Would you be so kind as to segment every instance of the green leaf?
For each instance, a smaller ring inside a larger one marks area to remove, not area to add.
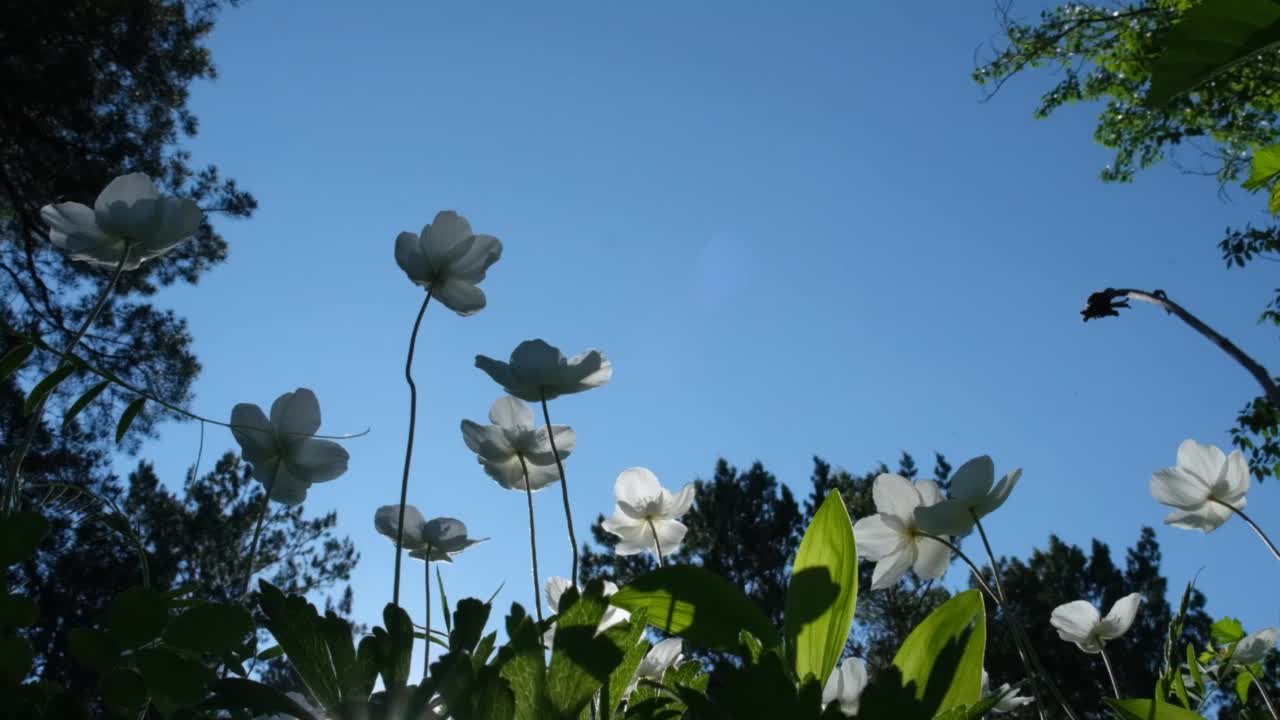
[[[339,682],[329,657],[329,651],[320,627],[320,617],[315,607],[298,595],[285,596],[279,589],[264,580],[260,580],[259,604],[266,618],[264,623],[276,641],[283,649],[290,663],[313,698],[326,708],[338,705],[340,698]]]
[[[389,603],[384,607],[384,623],[386,628],[374,628],[375,637],[381,637],[382,653],[380,659],[380,669],[385,687],[392,689],[402,688],[407,684],[411,668],[413,637],[413,626],[407,612],[395,604]]]
[[[330,611],[324,617],[319,624],[339,686],[340,697],[342,701],[366,701],[376,682],[377,671],[376,664],[366,665],[361,663],[355,644],[353,630],[347,621]]]
[[[1225,617],[1215,622],[1211,628],[1211,637],[1214,645],[1228,645],[1243,639],[1246,635],[1241,622],[1237,619],[1229,617]]]
[[[599,693],[599,720],[612,720],[620,705],[625,691],[651,645],[643,638],[647,624],[645,618],[646,612],[642,609],[633,614],[628,621],[610,628],[603,635],[623,652],[623,659],[610,673]]]
[[[1118,720],[1203,720],[1202,716],[1195,712],[1150,699],[1123,699],[1103,698]]]
[[[268,661],[285,655],[282,646],[276,645],[257,654],[256,658],[260,661]]]
[[[811,674],[824,684],[842,655],[853,623],[857,595],[858,577],[857,554],[851,521],[840,493],[830,492],[814,516],[804,536],[792,567],[792,576],[785,600],[784,631],[788,651],[796,676],[802,679]]]
[[[61,365],[38,383],[32,390],[25,401],[24,410],[24,415],[31,415],[50,393],[76,369],[76,365],[68,363]]]
[[[482,635],[491,610],[490,606],[474,598],[465,598],[459,602],[454,613],[453,629],[450,634],[449,644],[450,650],[464,650],[469,653],[474,650]]]
[[[0,516],[0,568],[21,562],[34,555],[37,548],[48,532],[48,522],[40,515],[33,512],[17,512],[6,518]]]
[[[30,642],[24,637],[11,636],[5,637],[0,636],[0,686],[16,684],[24,679],[31,670],[34,656]]]
[[[74,628],[70,631],[68,640],[70,653],[76,660],[86,667],[100,673],[105,673],[115,665],[120,654],[120,649],[117,644],[107,633],[97,630],[86,628]]]
[[[152,647],[138,650],[133,656],[150,692],[152,701],[163,714],[170,715],[176,710],[192,706],[205,699],[207,685],[216,678],[212,669],[174,650],[164,647]]]
[[[580,596],[574,588],[567,590],[561,598],[552,655],[547,672],[547,692],[555,717],[570,720],[576,719],[598,689],[608,680],[611,673],[624,659],[624,652],[607,636],[596,634],[597,627],[607,608],[607,602],[603,596],[603,581],[595,580],[588,585]]]
[[[668,633],[678,635],[699,646],[731,652],[737,651],[740,630],[748,630],[769,647],[778,645],[778,633],[766,615],[745,594],[741,589],[727,579],[701,568],[687,565],[671,565],[651,572],[636,579],[610,598],[610,604],[631,611],[645,608],[648,613],[648,623]]]
[[[125,648],[135,648],[160,636],[169,620],[166,598],[159,592],[140,587],[135,587],[126,590],[115,597],[111,603],[108,613],[108,629],[113,639]]]
[[[505,623],[508,639],[508,643],[499,650],[495,663],[502,677],[508,681],[516,700],[516,716],[518,720],[539,720],[550,712],[546,695],[546,665],[541,629],[519,604],[513,604]]]
[[[985,698],[977,703],[970,705],[964,705],[953,708],[938,715],[934,720],[977,720],[991,712],[998,702],[996,698]]]
[[[192,607],[176,617],[169,625],[164,635],[164,640],[171,645],[196,652],[211,653],[223,653],[235,651],[243,646],[245,640],[254,630],[253,619],[249,612],[242,607],[224,604],[204,603]]]
[[[1280,143],[1260,148],[1253,154],[1251,175],[1243,184],[1244,189],[1252,191],[1270,186],[1280,173]]]
[[[130,403],[123,412],[120,418],[116,429],[115,438],[116,443],[120,443],[131,425],[144,406],[146,401],[146,397],[139,397]]]
[[[979,591],[971,590],[956,595],[936,609],[909,634],[893,660],[893,666],[901,671],[902,685],[910,691],[930,718],[959,705],[973,705],[981,699],[981,684],[986,634],[984,602]]]
[[[37,616],[37,609],[33,600],[29,597],[9,594],[6,590],[0,589],[0,628],[9,627],[26,627],[35,623]]]
[[[135,711],[147,701],[148,695],[147,685],[143,677],[137,670],[130,668],[115,668],[102,677],[99,684],[99,688],[105,702],[109,705],[126,712]]]
[[[1237,695],[1241,702],[1247,704],[1250,687],[1253,681],[1253,676],[1247,671],[1242,671],[1237,674],[1234,687]]]
[[[436,572],[437,580],[446,630],[447,633],[452,634],[452,622],[451,620],[452,614],[449,607],[449,602],[443,581],[439,566],[437,564]]]
[[[744,657],[752,663],[758,663],[763,650],[763,646],[758,639],[753,636],[749,631],[743,630],[739,637],[740,643],[745,653]]]
[[[201,705],[207,709],[246,710],[255,717],[268,715],[283,714],[302,720],[316,720],[312,714],[287,695],[269,686],[250,680],[238,678],[226,678],[214,682],[211,688],[213,697]]]
[[[1167,34],[1164,51],[1152,64],[1150,89],[1145,102],[1150,107],[1161,107],[1178,96],[1202,86],[1217,76],[1274,48],[1280,40],[1280,4],[1269,0],[1212,0],[1195,5],[1182,14],[1182,18]]]
[[[76,416],[105,390],[111,385],[110,381],[103,381],[93,386],[78,398],[66,412],[63,419],[63,427],[70,425]]]
[[[12,348],[0,358],[0,382],[7,380],[26,360],[31,354],[34,348],[30,343],[22,343]]]
[[[1277,183],[1272,189],[1268,204],[1268,210],[1273,216],[1279,214],[1280,214],[1280,183]]]

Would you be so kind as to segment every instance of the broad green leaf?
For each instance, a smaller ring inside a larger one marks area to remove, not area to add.
[[[1252,191],[1270,186],[1280,173],[1280,144],[1263,147],[1256,151],[1252,159],[1251,175],[1243,184],[1244,189]]]
[[[122,667],[113,669],[102,677],[98,685],[104,701],[109,705],[132,714],[147,701],[148,693],[146,682],[141,674],[135,669]]]
[[[853,623],[857,595],[858,573],[857,554],[851,521],[840,493],[830,492],[814,516],[804,536],[792,567],[792,575],[785,602],[784,629],[788,651],[796,676],[802,679],[812,673],[821,684],[825,682],[842,655]]]
[[[125,409],[120,418],[116,429],[115,438],[116,443],[120,443],[131,425],[143,408],[146,401],[146,397],[139,397],[130,403]]]
[[[52,391],[76,369],[76,365],[67,363],[61,365],[38,383],[32,390],[25,401],[24,410],[24,415],[31,415]]]
[[[477,672],[474,687],[474,700],[470,714],[470,720],[513,720],[516,716],[516,705],[514,693],[508,682],[493,667],[482,667]]]
[[[257,654],[257,659],[261,661],[268,661],[285,655],[282,646],[276,645]]]
[[[7,380],[26,360],[31,354],[34,348],[30,343],[23,343],[14,347],[4,354],[0,359],[0,382]]]
[[[611,673],[624,659],[624,653],[607,635],[597,635],[596,629],[608,605],[603,595],[603,583],[597,580],[591,582],[580,595],[573,587],[566,591],[560,601],[560,612],[557,617],[553,650],[547,673],[547,695],[555,717],[564,720],[572,720],[577,717],[598,689],[608,680]]]
[[[454,613],[453,628],[449,640],[449,646],[451,650],[464,650],[469,653],[473,651],[482,636],[491,608],[487,605],[474,598],[465,598],[458,603]]]
[[[250,680],[238,678],[228,678],[215,681],[211,687],[213,697],[201,705],[209,709],[238,710],[248,710],[254,717],[283,714],[302,720],[315,720],[313,715],[287,695],[269,686]]]
[[[243,646],[245,640],[254,630],[253,619],[249,612],[242,607],[224,604],[206,603],[193,606],[172,620],[164,634],[164,641],[176,647],[196,652],[219,653],[233,652]]]
[[[1195,712],[1150,699],[1123,699],[1103,698],[1118,720],[1203,720],[1202,716]]]
[[[1182,19],[1167,33],[1164,52],[1153,62],[1151,70],[1151,86],[1145,103],[1152,108],[1165,105],[1179,95],[1194,90],[1236,66],[1254,59],[1263,53],[1274,49],[1280,41],[1280,4],[1270,0],[1212,0],[1195,5],[1182,14]]]
[[[113,639],[126,649],[138,647],[160,636],[169,621],[168,609],[166,599],[161,593],[141,587],[135,587],[126,590],[115,597],[111,603],[108,613],[108,629]]]
[[[86,667],[100,673],[106,672],[115,665],[120,654],[120,649],[115,641],[105,632],[87,628],[73,628],[68,635],[69,651],[76,660]]]
[[[340,697],[344,701],[366,701],[376,681],[376,664],[371,668],[363,666],[359,660],[352,629],[349,623],[332,612],[327,612],[324,618],[319,621],[319,629],[324,639],[339,686]]]
[[[744,630],[740,633],[739,640],[742,647],[746,652],[744,659],[748,660],[752,663],[758,663],[763,650],[763,646],[758,639],[753,636],[749,631]]]
[[[1225,617],[1213,623],[1211,630],[1211,637],[1214,645],[1228,645],[1243,639],[1246,635],[1241,622],[1237,619],[1229,617]]]
[[[1247,672],[1238,672],[1234,687],[1236,693],[1242,704],[1248,702],[1249,689],[1252,682],[1252,676]]]
[[[971,590],[956,595],[935,610],[910,633],[893,659],[893,666],[901,671],[902,686],[909,689],[929,718],[958,706],[976,704],[981,698],[981,684],[986,635],[984,602],[979,591]]]
[[[32,556],[48,532],[48,522],[40,515],[33,512],[17,512],[6,518],[0,516],[0,569],[20,562]]]
[[[326,708],[336,705],[340,699],[339,682],[329,657],[329,651],[320,627],[320,619],[317,609],[300,596],[292,595],[287,597],[277,588],[264,580],[260,580],[259,605],[266,616],[265,625],[276,641],[283,649],[290,663],[313,698]]]
[[[37,617],[37,609],[33,600],[29,597],[11,594],[0,588],[0,629],[7,627],[26,627],[34,624]]]
[[[407,612],[393,603],[388,603],[384,608],[384,620],[385,628],[374,628],[374,635],[381,639],[380,669],[385,687],[392,689],[402,688],[407,684],[411,669],[413,638],[413,626]]]
[[[93,386],[78,398],[66,412],[63,418],[63,423],[64,427],[70,425],[75,418],[84,409],[104,391],[111,385],[110,381],[103,381]]]
[[[499,649],[495,664],[503,678],[508,681],[516,700],[516,716],[518,720],[538,720],[550,713],[546,693],[546,676],[545,653],[542,642],[542,632],[519,604],[513,604],[505,623],[509,643]]]
[[[135,661],[149,689],[152,701],[162,714],[169,715],[178,709],[193,706],[205,698],[206,688],[216,677],[212,669],[197,661],[166,647],[152,647],[139,650],[134,655]]]
[[[668,632],[685,638],[695,645],[730,652],[737,651],[740,630],[748,630],[769,648],[778,644],[778,633],[766,615],[731,581],[701,568],[687,565],[671,565],[651,572],[636,579],[609,598],[610,604],[632,611],[645,608],[649,624]]]
[[[623,659],[610,673],[599,694],[599,720],[611,720],[619,708],[627,687],[635,676],[636,670],[651,646],[644,638],[646,628],[645,611],[642,609],[633,614],[628,622],[610,628],[603,634],[623,652]]]

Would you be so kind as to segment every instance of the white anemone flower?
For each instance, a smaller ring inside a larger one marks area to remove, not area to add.
[[[861,695],[867,685],[868,675],[865,663],[861,658],[851,657],[845,659],[836,667],[827,680],[822,693],[822,705],[824,709],[833,702],[837,704],[842,715],[852,717],[858,714]]]
[[[1060,605],[1051,612],[1051,624],[1058,632],[1061,639],[1075,643],[1085,653],[1100,653],[1105,642],[1118,638],[1128,631],[1135,619],[1142,597],[1139,593],[1132,593],[1118,600],[1104,618],[1100,616],[1099,610],[1086,600],[1079,600]]]
[[[434,561],[452,562],[452,558],[470,547],[488,540],[490,538],[471,538],[464,523],[454,518],[440,517],[426,522],[422,530],[425,543],[411,550],[410,556],[419,559]]]
[[[612,365],[599,350],[591,349],[568,359],[560,350],[540,339],[521,342],[511,354],[509,362],[504,362],[481,355],[476,356],[475,365],[486,373],[510,394],[525,401],[538,402],[544,399],[550,400],[563,395],[581,392],[607,383],[612,377]]]
[[[1247,666],[1263,661],[1271,651],[1276,648],[1277,641],[1280,637],[1280,628],[1270,627],[1249,634],[1238,642],[1231,657],[1231,663],[1236,665]]]
[[[462,420],[461,427],[465,443],[477,456],[486,473],[505,489],[525,490],[525,471],[527,467],[530,490],[537,491],[558,480],[558,473],[546,427],[535,428],[532,410],[523,401],[506,395],[494,403],[488,416],[493,425],[483,425],[467,420]],[[570,427],[563,425],[552,425],[556,445],[561,461],[569,456],[576,444],[576,435]]]
[[[108,267],[118,266],[128,246],[128,256],[122,268],[136,270],[142,263],[162,255],[192,236],[199,228],[203,215],[197,204],[189,199],[163,197],[151,178],[140,172],[114,178],[98,196],[93,208],[74,202],[50,204],[42,208],[41,217],[49,226],[49,238],[51,243],[68,254],[71,259]]]
[[[556,612],[560,612],[559,606],[564,593],[572,584],[567,577],[553,576],[545,584],[545,596],[551,608]],[[597,626],[596,636],[613,627],[626,622],[630,619],[631,612],[609,605]],[[603,597],[607,598],[618,592],[619,588],[614,582],[606,580],[603,583]],[[548,649],[553,648],[555,628],[553,624],[544,634],[544,643]]]
[[[1156,500],[1175,509],[1165,519],[1165,523],[1176,527],[1201,530],[1207,533],[1221,526],[1232,515],[1232,509],[1241,510],[1247,505],[1245,496],[1250,484],[1250,472],[1242,453],[1238,449],[1227,455],[1216,446],[1200,443],[1188,438],[1180,445],[1177,454],[1177,466],[1158,471],[1151,476],[1150,491]]]
[[[982,675],[982,685],[981,694],[983,698],[993,697],[997,698],[997,702],[992,708],[993,712],[1000,713],[1007,713],[1012,712],[1032,702],[1033,698],[1020,695],[1012,689],[1009,683],[1003,683],[992,692],[989,688],[989,677],[987,672],[984,668]]]
[[[666,671],[680,662],[683,656],[683,644],[681,638],[673,637],[662,640],[651,647],[638,666],[635,675],[624,691],[623,697],[629,697],[642,679],[660,683]]]
[[[442,211],[436,215],[433,222],[423,227],[421,233],[403,232],[396,238],[395,253],[396,261],[412,282],[427,288],[433,298],[463,316],[474,314],[486,306],[486,297],[478,285],[485,277],[488,268],[501,258],[502,243],[493,236],[474,233],[466,219],[453,211]]]
[[[935,579],[943,576],[949,567],[951,556],[947,546],[927,536],[917,522],[916,509],[934,505],[942,501],[942,494],[936,482],[929,480],[919,480],[914,483],[897,474],[881,473],[874,481],[872,492],[877,514],[861,518],[853,525],[858,554],[876,563],[873,578],[872,590],[892,587],[909,569],[922,579]]]
[[[282,394],[272,405],[269,419],[258,405],[243,403],[234,406],[231,415],[232,433],[241,447],[241,455],[252,466],[253,477],[269,489],[270,498],[287,505],[296,505],[304,501],[311,484],[332,480],[344,474],[348,468],[349,452],[336,442],[312,437],[320,427],[321,417],[317,398],[311,390],[299,387],[296,391]]]
[[[621,538],[614,549],[618,555],[631,555],[649,551],[657,552],[655,539],[662,555],[673,554],[678,550],[687,532],[687,527],[678,520],[692,507],[696,489],[693,483],[687,484],[675,495],[661,486],[657,477],[648,468],[636,467],[622,471],[615,482],[616,508],[614,515],[602,522],[602,529]]]
[[[943,536],[959,536],[967,534],[973,527],[976,519],[980,519],[999,508],[1007,499],[1021,476],[1020,469],[1004,476],[999,482],[995,483],[995,469],[991,458],[984,455],[964,463],[952,476],[947,499],[933,505],[919,508],[914,512],[921,528],[932,534]]]

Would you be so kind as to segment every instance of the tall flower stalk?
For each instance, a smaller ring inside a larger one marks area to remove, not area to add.
[[[397,522],[393,594],[393,603],[398,606],[399,602],[402,552],[404,545],[404,514],[407,503],[408,487],[416,425],[417,388],[412,375],[412,366],[416,344],[416,339],[426,310],[431,298],[431,291],[428,289],[416,317],[411,334],[405,366],[405,377],[410,390],[410,403],[409,420],[399,506],[399,516]]]
[[[554,432],[548,433],[551,447],[559,477],[569,539],[572,551],[572,567],[571,582],[575,588],[578,582],[579,556],[579,550],[576,540],[566,476],[561,458],[555,442]],[[540,392],[540,398],[545,424],[550,428],[551,422],[545,388]]]
[[[532,490],[529,481],[528,465],[522,453],[519,457],[523,475],[525,495],[527,499],[528,519],[533,582],[533,593],[535,601],[536,615],[540,626],[543,621],[542,605],[540,589],[541,587],[537,555],[535,521],[535,515],[532,496]]]

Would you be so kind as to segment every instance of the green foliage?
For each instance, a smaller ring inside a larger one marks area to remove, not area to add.
[[[143,408],[146,401],[146,397],[138,397],[129,404],[121,415],[115,431],[115,439],[116,443],[121,442],[128,430]]]
[[[68,408],[63,417],[63,425],[66,426],[70,425],[78,415],[104,391],[111,385],[111,381],[103,381],[91,387],[86,391]]]
[[[842,655],[853,622],[858,589],[858,563],[852,524],[841,496],[832,492],[821,505],[804,536],[795,560],[785,608],[784,633],[796,676],[802,679],[811,674],[823,684]]]
[[[141,587],[135,587],[122,592],[112,602],[109,611],[107,626],[112,639],[122,647],[126,649],[136,648],[160,636],[169,621],[169,616],[167,599],[161,593]]]
[[[1246,635],[1242,624],[1237,618],[1225,617],[1213,623],[1211,630],[1211,638],[1214,645],[1229,645],[1243,639]]]
[[[610,604],[629,610],[646,609],[648,623],[666,632],[683,637],[696,645],[728,651],[737,649],[739,632],[746,629],[770,647],[778,643],[777,631],[761,610],[737,587],[728,580],[698,567],[683,565],[671,565],[635,579],[610,598]]]
[[[18,563],[32,556],[49,531],[48,521],[36,512],[18,512],[5,517],[0,517],[0,568]]]
[[[25,342],[16,345],[5,353],[0,359],[0,382],[7,381],[10,376],[24,363],[31,354],[34,348],[31,344]]]
[[[37,407],[41,407],[51,392],[61,383],[65,380],[77,369],[76,365],[68,363],[60,365],[37,383],[28,395],[24,407],[24,414],[29,415],[35,412]]]
[[[1268,208],[1272,215],[1280,214],[1280,183],[1275,182],[1280,176],[1280,144],[1258,149],[1254,154],[1251,175],[1243,184],[1244,189],[1254,190],[1271,187]]]
[[[242,647],[255,630],[253,619],[249,612],[243,607],[205,602],[200,602],[188,608],[170,623],[164,634],[165,642],[176,647],[199,653],[229,653]]]
[[[1106,698],[1105,702],[1112,710],[1117,720],[1203,720],[1198,713],[1150,699],[1120,699]]]
[[[972,706],[981,699],[982,674],[986,636],[985,609],[981,593],[975,589],[957,595],[932,612],[907,638],[893,660],[894,673],[884,673],[871,682],[864,705],[880,712],[891,711],[885,703],[900,705],[908,717],[931,718],[940,713],[961,706]],[[914,702],[902,705],[904,696],[909,696]]]
[[[574,588],[567,589],[560,602],[560,612],[557,618],[553,652],[547,674],[547,694],[554,718],[576,718],[595,692],[610,679],[610,674],[623,660],[624,654],[610,637],[596,634],[596,629],[608,605],[603,596],[603,583],[595,580],[579,595]]]
[[[1270,0],[1213,0],[1190,7],[1166,35],[1164,50],[1151,65],[1151,86],[1147,100],[1152,107],[1162,107],[1176,96],[1193,91],[1237,66],[1253,60],[1263,53],[1274,49],[1280,41],[1280,5]]]

